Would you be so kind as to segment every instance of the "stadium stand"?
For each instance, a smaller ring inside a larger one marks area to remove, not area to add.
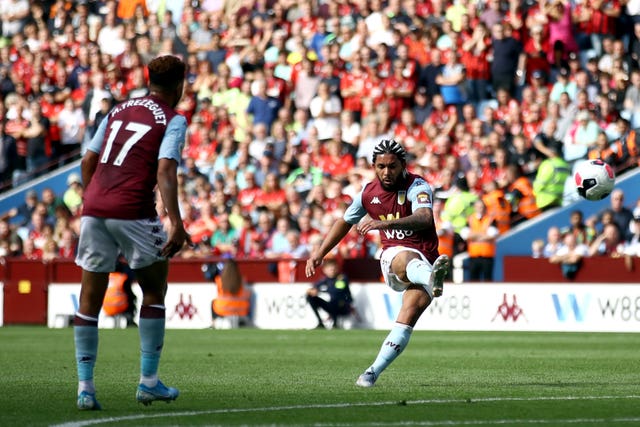
[[[2,35],[0,45],[0,178],[3,193],[0,208],[24,246],[33,224],[19,224],[11,209],[22,205],[28,189],[35,189],[40,200],[45,186],[64,199],[69,174],[75,172],[82,147],[114,103],[145,94],[146,65],[155,55],[171,53],[183,57],[189,65],[185,95],[178,108],[190,123],[181,172],[181,206],[197,224],[205,210],[214,218],[197,249],[184,252],[185,258],[216,255],[210,240],[223,217],[237,233],[235,256],[252,258],[270,250],[277,219],[284,218],[297,230],[303,216],[315,231],[323,233],[372,173],[369,164],[371,145],[382,137],[398,137],[410,151],[410,169],[428,179],[439,202],[446,202],[466,187],[475,197],[484,197],[488,182],[496,181],[510,198],[508,166],[513,165],[527,181],[534,179],[536,166],[548,157],[548,147],[558,147],[569,164],[588,156],[605,157],[614,165],[631,204],[636,200],[640,98],[640,12],[613,0],[602,9],[591,9],[590,3],[555,1],[542,8],[536,1],[361,1],[279,0],[234,2],[190,1],[11,0],[0,4]],[[511,230],[498,237],[494,280],[501,280],[503,255],[529,253],[531,240],[545,236],[548,220],[568,225],[567,212],[578,208],[589,214],[596,206],[575,200],[569,188],[561,206],[528,220],[514,213]],[[62,257],[62,235],[77,234],[78,205],[52,210],[39,205]],[[342,256],[373,257],[378,249],[375,237],[354,238]],[[288,180],[307,156],[315,173]],[[593,135],[605,134],[605,146],[597,152]],[[455,254],[465,252],[465,242],[456,236]],[[246,192],[248,175],[255,181],[256,192]],[[520,246],[508,243],[522,238],[524,234],[533,236]],[[4,256],[23,256],[21,246]],[[266,230],[258,221],[269,216]],[[518,198],[509,199],[518,213]],[[47,239],[36,239],[40,250]]]

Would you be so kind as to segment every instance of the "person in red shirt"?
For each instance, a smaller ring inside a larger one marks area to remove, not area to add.
[[[491,37],[486,25],[482,23],[478,23],[470,37],[462,36],[462,51],[460,60],[466,71],[466,77],[467,99],[475,105],[487,98],[490,75],[490,65],[488,60],[491,44]]]
[[[439,134],[451,135],[455,126],[458,121],[458,115],[456,107],[454,105],[448,106],[445,105],[442,95],[438,94],[433,96],[432,101],[433,110],[424,125],[425,128],[434,127],[436,128]]]
[[[322,169],[323,173],[336,179],[346,179],[349,173],[354,166],[354,161],[351,155],[342,151],[342,142],[338,139],[334,138],[324,143],[325,153],[321,158],[318,166]]]
[[[254,205],[258,194],[262,192],[262,190],[257,184],[255,180],[255,176],[254,172],[249,170],[244,172],[244,178],[246,185],[246,187],[240,190],[238,194],[237,201],[241,207],[243,213],[250,213],[254,209]]]
[[[393,138],[396,140],[403,141],[404,145],[408,152],[413,153],[416,145],[426,145],[428,142],[428,138],[424,129],[421,125],[416,122],[414,113],[412,109],[408,108],[402,110],[401,115],[400,122],[393,127]]]
[[[499,88],[497,92],[496,98],[498,102],[498,105],[493,114],[493,120],[506,120],[510,116],[510,112],[514,110],[519,109],[518,101],[511,96],[508,90],[504,88]]]
[[[602,43],[605,37],[612,37],[616,35],[616,26],[619,25],[619,18],[622,12],[622,6],[620,0],[610,0],[606,1],[598,0],[585,0],[581,4],[577,5],[573,12],[573,20],[578,22],[578,29],[590,38],[591,45],[595,52],[597,57],[603,54]]]
[[[343,109],[353,113],[354,120],[360,121],[362,114],[362,99],[365,88],[365,84],[370,76],[366,71],[360,54],[355,54],[351,62],[351,68],[342,78],[340,82],[340,93],[343,100]]]
[[[385,80],[385,94],[388,98],[388,102],[390,111],[389,113],[392,120],[400,120],[401,111],[411,106],[411,103],[416,86],[416,82],[409,77],[404,75],[405,63],[402,59],[395,59],[393,62],[393,74]]]
[[[271,172],[266,175],[264,183],[260,191],[256,195],[254,205],[254,207],[262,207],[275,214],[279,212],[281,207],[286,201],[286,195],[284,189],[281,188],[277,174]]]

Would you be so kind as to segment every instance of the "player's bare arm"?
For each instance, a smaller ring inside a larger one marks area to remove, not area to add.
[[[161,254],[166,257],[171,257],[181,250],[185,242],[191,245],[191,240],[189,235],[184,228],[179,209],[177,190],[178,186],[177,179],[177,165],[176,161],[172,159],[163,158],[159,160],[157,177],[158,185],[164,206],[166,210],[170,225],[167,242],[163,248]]]
[[[343,219],[339,218],[335,222],[322,243],[319,249],[313,253],[307,261],[305,269],[306,277],[314,276],[316,267],[320,266],[324,257],[347,235],[352,226]]]
[[[84,187],[86,188],[91,180],[96,169],[98,162],[99,158],[99,154],[89,150],[87,150],[81,161],[81,171],[83,183]]]
[[[390,220],[376,220],[366,217],[358,224],[357,229],[360,234],[364,235],[370,231],[375,230],[393,229],[408,230],[422,230],[434,226],[433,215],[431,209],[427,208],[421,208],[416,210],[413,214],[406,217]]]

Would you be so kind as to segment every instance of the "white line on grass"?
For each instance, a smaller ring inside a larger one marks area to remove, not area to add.
[[[368,402],[300,405],[254,408],[234,408],[194,411],[149,413],[116,417],[99,418],[90,420],[74,421],[53,425],[50,427],[78,427],[164,417],[186,417],[204,415],[241,413],[260,412],[269,412],[306,409],[323,409],[357,407],[397,405],[399,401],[388,401],[386,402]],[[597,419],[519,419],[487,420],[474,420],[458,421],[450,420],[417,422],[413,421],[405,423],[394,421],[392,425],[451,426],[505,424],[543,424],[556,423],[579,424],[583,423],[592,424],[599,424],[616,422],[623,423],[640,422],[640,417],[637,418]],[[408,405],[417,404],[440,404],[519,401],[565,401],[588,400],[635,399],[640,399],[640,395],[630,395],[626,396],[586,396],[526,397],[495,397],[460,399],[434,399],[402,401]],[[343,424],[337,423],[330,424],[322,423],[314,423],[310,425],[321,427],[338,427],[356,424],[360,426],[383,426],[392,424],[373,422]]]

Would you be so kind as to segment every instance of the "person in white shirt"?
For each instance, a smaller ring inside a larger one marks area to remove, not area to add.
[[[60,155],[64,156],[76,150],[79,150],[85,134],[86,126],[86,122],[81,108],[75,106],[72,99],[68,98],[64,103],[64,107],[60,112],[58,116],[58,126],[60,130]]]

